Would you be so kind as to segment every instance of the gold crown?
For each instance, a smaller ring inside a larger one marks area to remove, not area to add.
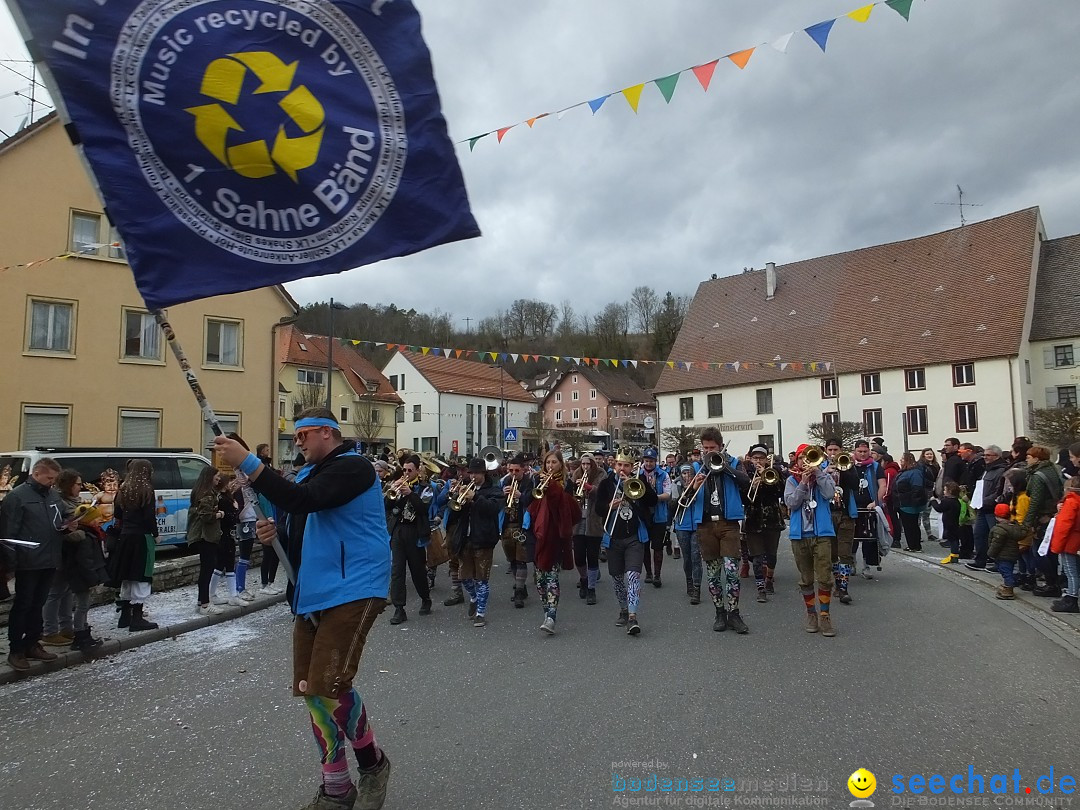
[[[616,462],[632,463],[630,464],[637,463],[637,459],[631,448],[623,448],[621,447],[616,449]]]

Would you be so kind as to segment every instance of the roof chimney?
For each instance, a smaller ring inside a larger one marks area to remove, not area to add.
[[[777,284],[776,266],[774,262],[768,262],[765,267],[766,279],[766,300],[772,300],[775,295]]]

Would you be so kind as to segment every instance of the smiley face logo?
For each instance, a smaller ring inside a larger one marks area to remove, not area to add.
[[[850,793],[856,798],[863,799],[870,797],[876,791],[876,779],[873,773],[863,767],[851,774],[847,782]]]

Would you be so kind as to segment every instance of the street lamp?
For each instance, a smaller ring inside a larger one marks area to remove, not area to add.
[[[332,377],[334,368],[333,357],[334,327],[334,310],[348,310],[348,307],[339,302],[335,303],[334,299],[331,296],[329,304],[329,327],[328,350],[327,372],[326,395],[326,408],[333,413],[331,396],[332,388]]]

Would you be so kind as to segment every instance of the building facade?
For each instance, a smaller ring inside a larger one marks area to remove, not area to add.
[[[597,450],[618,447],[632,447],[638,450],[655,443],[656,407],[652,395],[645,391],[623,370],[604,371],[591,367],[574,367],[560,375],[542,402],[541,410],[544,429],[579,431],[591,438],[585,449]]]
[[[137,291],[129,265],[78,156],[57,117],[51,115],[0,145],[0,197],[7,202],[0,224],[0,290],[0,360],[8,386],[0,401],[0,449],[21,449],[45,446],[189,447],[203,453],[211,435],[185,379]],[[274,360],[275,333],[281,320],[295,316],[298,307],[282,287],[270,287],[234,295],[220,296],[171,307],[166,314],[224,431],[241,433],[251,445],[274,441],[277,375]],[[76,257],[44,261],[71,252]]]
[[[397,447],[449,456],[471,456],[486,446],[498,446],[509,452],[536,452],[524,434],[538,408],[538,401],[502,368],[477,361],[397,351],[382,370],[404,403],[397,415]],[[517,440],[503,441],[506,428],[516,430]]]
[[[1029,346],[1024,365],[1025,382],[1030,385],[1030,395],[1025,405],[1028,412],[1035,409],[1061,406],[1077,408],[1080,382],[1080,265],[1080,235],[1047,241],[1042,247]]]
[[[1061,387],[1068,394],[1074,368],[1065,364],[1076,330],[1077,315],[1058,317],[1059,329],[1039,330],[1049,306],[1036,307],[1035,290],[1049,278],[1062,279],[1061,266],[1047,260],[1047,241],[1037,207],[942,233],[707,281],[700,285],[669,359],[677,365],[664,370],[656,387],[660,426],[701,428],[719,424],[733,453],[742,453],[759,441],[784,454],[809,438],[808,425],[818,422],[859,421],[866,437],[882,436],[890,450],[939,448],[943,439],[954,435],[973,444],[1006,443],[1028,431],[1030,407]],[[1077,299],[1072,284],[1068,300]]]
[[[325,336],[307,335],[292,325],[279,329],[277,355],[279,369],[277,402],[278,426],[278,457],[284,460],[292,457],[296,415],[307,408],[329,406],[340,424],[343,437],[355,440],[362,452],[378,455],[384,450],[396,447],[396,413],[402,402],[384,375],[349,343],[334,342],[332,362],[328,352],[328,340]]]

